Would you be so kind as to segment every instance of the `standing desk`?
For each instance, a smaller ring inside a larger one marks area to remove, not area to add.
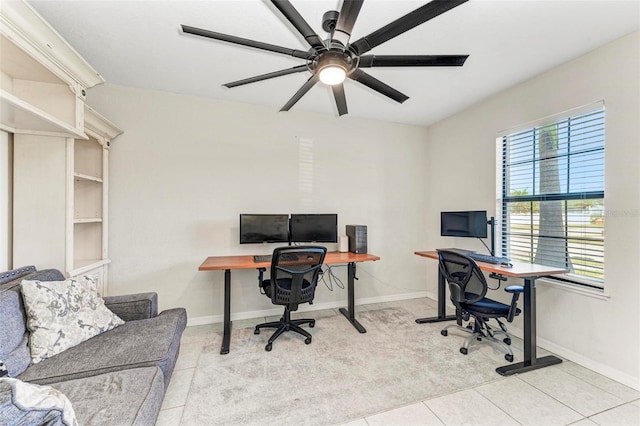
[[[561,359],[552,355],[538,358],[536,352],[536,296],[535,280],[540,277],[548,275],[567,273],[569,270],[542,265],[519,262],[513,262],[513,267],[511,267],[476,261],[481,270],[494,273],[513,278],[522,278],[524,282],[524,361],[496,368],[496,372],[506,376],[533,370],[561,363]],[[457,316],[447,316],[445,312],[446,300],[446,289],[445,280],[442,274],[438,273],[438,317],[416,319],[416,323],[428,323],[454,320]],[[438,260],[438,251],[415,251],[416,255]]]
[[[203,263],[199,266],[198,270],[203,271],[224,270],[224,329],[220,354],[228,354],[229,350],[232,324],[230,317],[231,293],[231,270],[262,268],[270,268],[271,262],[254,262],[254,255],[236,255],[234,256],[219,256],[207,257]],[[348,304],[347,309],[340,307],[340,311],[355,328],[361,333],[366,333],[366,329],[355,319],[355,312],[354,281],[356,278],[356,262],[375,261],[380,259],[379,257],[371,254],[357,254],[349,252],[327,252],[324,260],[324,264],[348,264]]]

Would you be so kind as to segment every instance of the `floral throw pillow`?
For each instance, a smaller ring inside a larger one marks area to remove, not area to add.
[[[82,277],[60,281],[35,281],[23,280],[21,284],[25,308],[27,315],[27,327],[30,331],[29,344],[32,362],[37,363],[106,331],[111,330],[125,322],[106,307],[102,298],[98,295],[95,284],[90,277]]]

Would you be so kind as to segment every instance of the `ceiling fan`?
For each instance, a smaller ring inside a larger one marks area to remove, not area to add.
[[[296,57],[305,60],[305,64],[224,84],[227,88],[231,88],[268,79],[301,72],[308,72],[312,75],[279,111],[287,111],[297,103],[318,81],[331,86],[340,117],[348,112],[343,82],[347,78],[358,82],[400,103],[406,101],[409,97],[363,71],[363,68],[382,67],[419,67],[462,66],[469,55],[364,55],[370,50],[403,33],[469,0],[434,0],[403,16],[357,41],[350,42],[350,36],[364,0],[344,0],[340,11],[328,11],[323,16],[322,28],[329,33],[329,38],[323,41],[313,30],[292,4],[287,0],[270,0],[274,5],[305,39],[310,46],[308,51],[289,48],[220,33],[181,24],[183,32],[195,35]]]

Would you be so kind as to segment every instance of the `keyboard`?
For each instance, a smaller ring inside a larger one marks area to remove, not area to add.
[[[271,253],[266,255],[254,255],[254,262],[259,263],[266,262],[270,262],[272,261],[272,257]],[[294,254],[281,254],[281,259],[285,261],[294,261],[298,260],[298,256]]]
[[[462,254],[471,258],[477,261],[494,264],[504,264],[511,263],[510,259],[503,257],[493,256],[479,253],[468,250],[461,249],[455,248],[448,248],[444,249],[437,249],[440,250],[444,250],[451,251]]]
[[[510,263],[510,259],[503,257],[494,256],[472,252],[470,253],[464,253],[469,257],[477,261],[494,264],[505,264]]]

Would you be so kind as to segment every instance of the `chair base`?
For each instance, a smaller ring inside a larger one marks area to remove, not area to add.
[[[284,314],[279,321],[260,324],[255,326],[254,334],[260,334],[260,330],[263,328],[275,328],[276,330],[269,339],[265,349],[267,351],[271,351],[273,342],[286,331],[293,331],[305,337],[305,344],[310,344],[312,340],[312,336],[306,331],[300,327],[301,325],[308,324],[311,329],[315,326],[315,319],[291,319],[290,312],[287,308]]]
[[[485,320],[479,320],[475,318],[473,327],[469,324],[466,328],[456,324],[447,325],[441,332],[442,336],[447,336],[449,329],[454,328],[470,334],[464,341],[463,346],[459,349],[462,354],[467,355],[468,353],[469,346],[476,341],[489,343],[501,348],[506,352],[505,359],[510,362],[514,361],[513,353],[509,345],[511,344],[511,338],[505,331],[501,330],[495,331],[489,326]],[[502,334],[507,336],[501,341],[494,336]]]

